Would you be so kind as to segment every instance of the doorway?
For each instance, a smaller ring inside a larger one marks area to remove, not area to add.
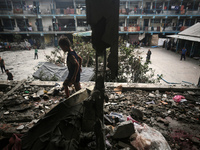
[[[39,31],[43,31],[42,19],[36,19],[36,24],[38,32]]]

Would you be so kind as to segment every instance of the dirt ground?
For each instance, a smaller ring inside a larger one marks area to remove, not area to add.
[[[162,74],[163,75],[163,79],[167,81],[168,82],[178,83],[183,84],[182,80],[190,83],[197,84],[200,76],[200,60],[196,60],[192,58],[187,57],[185,61],[180,61],[180,56],[179,54],[165,49],[160,47],[159,48],[141,47],[139,50],[141,54],[140,55],[143,59],[142,58],[142,63],[144,63],[146,58],[146,52],[147,52],[149,48],[152,52],[151,59],[151,64],[148,66],[151,68],[155,71],[154,74],[155,78],[157,78],[157,74],[161,75]],[[45,49],[40,49],[38,50],[38,54],[39,58],[35,60],[34,57],[34,49],[29,50],[11,51],[6,51],[0,52],[0,56],[4,59],[5,63],[5,67],[10,70],[14,77],[14,80],[18,80],[27,79],[28,77],[32,77],[32,75],[36,70],[38,65],[42,62],[46,62],[46,58],[45,55],[50,55],[52,50],[54,50],[54,48],[53,47],[49,47]],[[4,73],[3,75],[0,71],[0,80],[6,80],[7,78],[6,74]],[[161,79],[161,84],[169,84],[162,80]]]
[[[0,52],[0,56],[4,59],[5,64],[5,68],[10,70],[9,71],[13,74],[14,77],[14,80],[18,80],[27,79],[28,77],[32,77],[32,75],[36,70],[40,62],[45,62],[46,60],[45,54],[46,55],[50,55],[52,50],[54,50],[54,48],[50,47],[52,48],[40,49],[38,51],[38,59],[34,59],[34,49],[28,50],[22,50],[10,51],[6,51]],[[0,80],[7,80],[7,75],[4,73],[3,75],[1,71],[0,74]]]

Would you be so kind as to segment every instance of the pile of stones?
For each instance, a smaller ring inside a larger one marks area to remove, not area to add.
[[[106,140],[105,142],[107,149],[134,149],[133,145],[131,145],[130,138],[124,138],[135,132],[134,128],[130,122],[130,121],[142,126],[144,124],[145,124],[160,132],[165,138],[172,150],[173,149],[198,149],[200,145],[200,91],[186,91],[182,92],[168,91],[162,91],[156,90],[152,91],[138,90],[134,89],[130,91],[124,91],[122,86],[119,91],[106,86],[105,93],[109,97],[109,101],[104,103],[104,120]],[[58,83],[53,86],[47,86],[43,87],[30,85],[30,82],[22,81],[19,83],[15,82],[9,86],[1,89],[0,96],[0,141],[6,137],[7,138],[14,133],[25,134],[42,118],[50,111],[61,102],[63,101],[64,93]],[[81,134],[80,146],[84,149],[86,147],[95,148],[95,134],[92,132]],[[176,102],[173,98],[177,95],[184,96],[184,100],[180,102]],[[117,128],[123,131],[128,134],[118,134],[116,128]],[[71,93],[75,92],[71,89],[70,88]],[[118,128],[122,126],[122,129]]]

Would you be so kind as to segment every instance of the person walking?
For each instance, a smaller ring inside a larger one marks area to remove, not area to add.
[[[183,57],[184,59],[185,61],[186,59],[186,57],[185,56],[187,51],[184,46],[181,53],[181,59],[180,59],[181,61]]]
[[[13,80],[13,77],[12,72],[11,74],[7,68],[6,70],[5,70],[8,77],[7,76],[7,80]]]
[[[149,62],[150,60],[151,54],[152,54],[150,49],[149,49],[146,55],[147,55],[146,60],[146,62]]]
[[[0,64],[2,72],[3,74],[5,70],[6,72],[5,65],[4,59],[2,59],[0,55]]]
[[[35,45],[35,52],[34,59],[36,59],[37,58],[38,60],[38,50]]]
[[[73,83],[77,92],[79,90],[81,89],[80,82],[80,76],[82,60],[81,56],[78,55],[75,51],[71,49],[71,44],[68,38],[66,37],[62,37],[59,41],[59,45],[64,52],[68,52],[67,59],[67,65],[69,72],[67,77],[63,83],[64,91],[65,89],[66,98],[68,98],[70,96],[68,87],[70,87]]]

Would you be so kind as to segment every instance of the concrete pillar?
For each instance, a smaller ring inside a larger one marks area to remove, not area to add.
[[[192,42],[192,46],[190,52],[190,57],[191,57],[194,51],[194,42]]]
[[[74,10],[74,14],[76,14],[76,4],[75,0],[73,0]]]
[[[144,8],[143,5],[144,4],[143,0],[142,1],[142,10]]]
[[[162,9],[164,9],[165,5],[164,1],[163,4]]]
[[[127,27],[127,18],[125,18],[125,27]]]
[[[126,1],[126,5],[125,8],[129,8],[128,5],[128,1]]]
[[[55,14],[55,7],[54,0],[52,0],[52,10],[54,11],[50,11],[54,14]]]
[[[149,20],[148,27],[151,27],[151,17]]]
[[[11,8],[13,11],[13,2],[11,0]],[[8,0],[6,0],[6,1],[7,1]],[[6,3],[7,5],[7,2]]]
[[[169,7],[169,5],[170,1],[168,1],[167,13],[168,13]]]
[[[17,27],[18,27],[17,23],[16,18],[14,20],[16,28]]]
[[[194,8],[196,0],[193,1],[193,6],[192,11],[194,11]]]
[[[178,49],[179,39],[177,39],[176,51],[177,53]]]
[[[199,8],[198,6],[198,11],[200,11],[200,1],[198,4]]]
[[[0,20],[2,24],[2,26],[4,26],[3,19],[1,17]]]
[[[75,24],[75,31],[77,31],[77,20],[76,16],[74,16]]]
[[[186,19],[183,19],[183,26],[185,26],[185,23]]]
[[[178,31],[179,18],[178,18],[176,22],[176,30]]]
[[[141,28],[142,31],[142,18],[139,18],[138,21],[138,23],[137,23]]]

